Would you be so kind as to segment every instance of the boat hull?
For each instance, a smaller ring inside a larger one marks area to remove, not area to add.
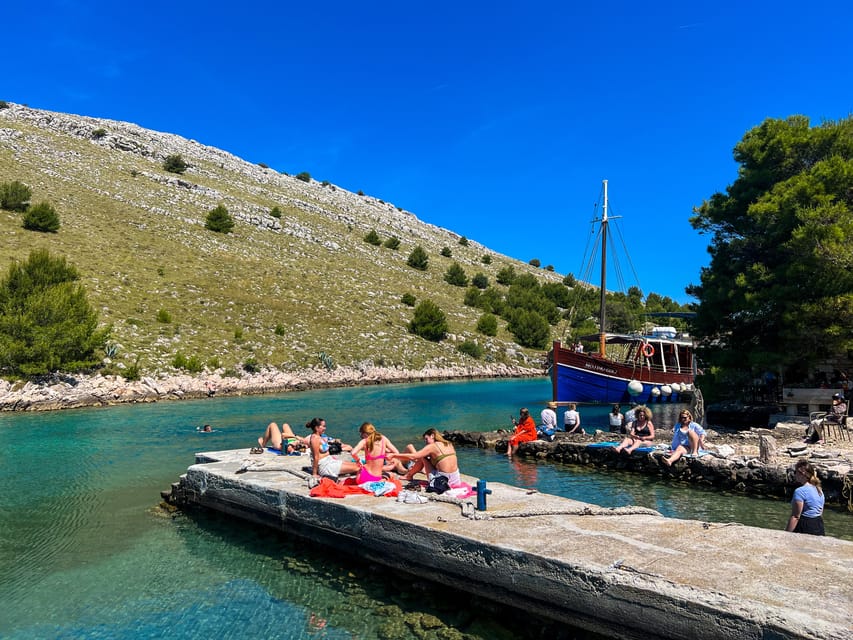
[[[640,403],[661,402],[686,402],[690,400],[690,392],[693,388],[694,375],[687,373],[663,372],[643,367],[632,367],[597,356],[563,350],[552,362],[553,399],[558,402],[598,403],[605,404],[636,402]],[[686,387],[685,391],[670,390],[675,382],[680,389]],[[635,393],[628,387],[634,381]]]

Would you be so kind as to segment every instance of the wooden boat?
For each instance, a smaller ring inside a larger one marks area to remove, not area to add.
[[[623,334],[607,332],[605,305],[607,232],[608,226],[607,183],[605,179],[601,231],[601,279],[600,286],[599,335],[583,336],[579,340],[598,340],[598,353],[583,353],[580,341],[567,347],[555,340],[550,355],[553,400],[557,402],[612,403],[669,401],[673,402],[688,401],[694,386],[696,371],[693,343],[689,336],[671,327],[656,327],[647,333]]]

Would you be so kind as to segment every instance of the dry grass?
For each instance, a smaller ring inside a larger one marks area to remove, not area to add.
[[[463,339],[478,340],[495,361],[521,364],[539,360],[540,354],[519,348],[502,325],[497,338],[485,338],[474,331],[480,311],[462,305],[464,290],[442,280],[448,265],[457,260],[470,276],[483,271],[494,284],[495,274],[508,264],[551,281],[561,277],[494,253],[470,239],[469,247],[459,246],[457,234],[425,223],[387,203],[314,182],[307,184],[178,137],[146,131],[128,124],[30,110],[16,105],[0,112],[0,181],[20,180],[33,189],[33,202],[49,200],[60,214],[62,225],[57,235],[24,231],[19,215],[0,210],[0,266],[4,267],[39,246],[66,257],[78,270],[102,321],[114,325],[114,341],[120,345],[117,361],[125,365],[138,359],[143,372],[168,371],[176,352],[235,369],[248,358],[284,370],[319,365],[318,352],[326,352],[339,364],[372,363],[410,367],[474,363],[455,349]],[[409,334],[406,328],[413,311],[399,301],[404,292],[433,300],[447,315],[452,337],[437,345]],[[222,202],[238,220],[232,235],[217,234],[203,229],[206,212]],[[430,267],[425,273],[406,266],[406,258],[417,243],[430,254]],[[179,152],[192,167],[181,177],[162,170],[164,156]],[[384,239],[393,234],[402,241],[398,251],[367,244],[362,237],[372,228]],[[89,133],[99,127],[109,131],[104,139],[93,141]],[[284,212],[279,222],[267,214],[274,205]],[[157,322],[160,309],[170,313],[171,323]],[[438,255],[443,245],[453,249],[452,259]],[[127,141],[140,145],[134,152],[119,149]],[[485,252],[493,255],[490,266],[480,263]]]

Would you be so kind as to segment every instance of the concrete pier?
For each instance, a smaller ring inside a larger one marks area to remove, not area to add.
[[[312,498],[302,469],[308,457],[249,455],[246,449],[196,454],[196,461],[172,488],[171,499],[178,504],[204,507],[369,557],[394,568],[547,618],[616,638],[635,639],[664,638],[719,639],[853,638],[853,542],[762,529],[665,518],[643,509],[608,509],[497,483],[489,483],[488,511],[474,512],[475,496],[468,505],[432,500],[425,504],[406,504],[391,498],[360,495],[338,499]]]

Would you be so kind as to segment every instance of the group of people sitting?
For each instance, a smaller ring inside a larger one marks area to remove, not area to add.
[[[305,438],[295,435],[289,424],[283,423],[280,429],[274,421],[268,425],[263,436],[258,438],[258,448],[252,451],[264,451],[267,447],[284,454],[306,449],[310,457],[312,475],[316,478],[325,477],[337,479],[341,476],[354,475],[358,484],[380,481],[393,475],[406,482],[411,482],[419,472],[429,480],[436,476],[444,476],[451,487],[461,483],[455,448],[433,427],[423,433],[424,446],[420,449],[411,444],[402,452],[370,422],[364,422],[359,429],[359,441],[354,447],[326,435],[326,421],[321,418],[313,418],[304,426],[311,431]]]

